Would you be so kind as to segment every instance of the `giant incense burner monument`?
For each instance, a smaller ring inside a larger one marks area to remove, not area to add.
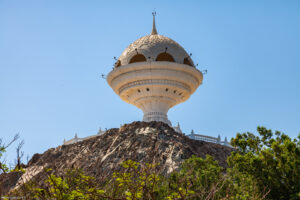
[[[168,119],[167,113],[169,109],[178,104],[186,101],[196,90],[203,80],[203,74],[195,66],[189,54],[175,41],[167,37],[158,34],[155,25],[155,13],[153,13],[153,26],[151,34],[138,39],[127,47],[118,59],[112,71],[107,76],[107,81],[116,94],[124,101],[141,109],[144,113],[143,120],[147,122],[154,121],[161,121],[171,126],[171,123]]]
[[[173,127],[167,116],[168,110],[178,104],[187,101],[202,82],[203,74],[195,66],[189,55],[178,43],[167,37],[158,34],[155,25],[155,14],[153,14],[153,24],[152,33],[137,40],[128,46],[117,60],[113,69],[106,77],[108,83],[114,91],[122,100],[139,108],[144,112],[143,122],[134,122],[122,125],[119,129],[115,128],[103,131],[101,129],[95,134],[80,139],[77,135],[68,141],[64,140],[63,145],[48,150],[42,154],[34,154],[23,172],[2,173],[0,177],[0,196],[16,189],[22,190],[24,184],[28,181],[33,181],[37,187],[44,185],[45,175],[45,169],[54,169],[53,174],[64,174],[66,169],[79,168],[88,176],[94,176],[97,183],[106,183],[116,171],[120,170],[120,164],[127,160],[133,160],[139,163],[161,163],[157,172],[163,175],[167,175],[180,168],[182,162],[193,155],[204,157],[208,154],[214,157],[222,167],[226,167],[226,159],[230,154],[232,150],[226,139],[222,142],[219,135],[218,138],[197,134],[192,130],[191,134],[185,136],[178,125]],[[191,142],[186,136],[195,141]],[[145,122],[157,121],[153,123],[145,123]]]

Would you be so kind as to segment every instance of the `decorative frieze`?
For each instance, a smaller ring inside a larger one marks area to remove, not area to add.
[[[176,81],[171,80],[157,79],[149,79],[147,80],[141,80],[128,83],[122,86],[119,90],[119,94],[120,94],[125,90],[134,87],[148,85],[163,85],[177,87],[185,90],[189,92],[191,91],[190,87],[187,85],[183,83]]]

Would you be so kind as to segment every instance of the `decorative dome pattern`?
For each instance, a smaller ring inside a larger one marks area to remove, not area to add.
[[[161,53],[162,56],[164,52],[169,58],[170,56],[174,59],[168,60],[164,60],[181,64],[186,64],[194,67],[194,64],[192,60],[185,50],[175,41],[167,37],[160,35],[156,34],[152,34],[140,38],[128,46],[121,55],[116,63],[115,67],[126,65],[132,63],[131,60],[137,55],[145,57],[146,61],[155,61]],[[135,62],[140,62],[144,60],[140,60]],[[159,61],[164,61],[160,59]]]

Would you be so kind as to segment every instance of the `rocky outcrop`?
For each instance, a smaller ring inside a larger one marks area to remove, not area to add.
[[[21,172],[9,172],[11,173],[4,174],[0,174],[0,198],[2,194],[6,194],[12,188],[16,186],[16,185],[23,173]]]
[[[132,122],[134,123],[124,125],[118,129],[112,129],[108,130],[102,135],[73,144],[60,146],[48,150],[42,154],[35,154],[29,162],[25,172],[19,180],[19,184],[34,178],[38,180],[42,178],[44,169],[49,168],[55,169],[56,174],[62,173],[67,169],[74,167],[78,167],[83,169],[87,175],[94,176],[99,182],[112,175],[112,172],[119,170],[122,162],[129,159],[143,163],[160,163],[160,172],[166,175],[173,171],[178,169],[182,161],[194,155],[203,157],[207,154],[211,155],[218,161],[220,165],[226,167],[226,159],[232,150],[231,148],[224,146],[200,141],[192,140],[182,134],[175,132],[174,129],[161,122]]]

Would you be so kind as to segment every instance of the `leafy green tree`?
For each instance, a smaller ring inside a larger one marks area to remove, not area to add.
[[[131,160],[129,160],[122,163],[122,166],[125,170],[125,172],[117,172],[113,174],[113,178],[114,178],[110,184],[114,185],[113,191],[105,190],[109,193],[112,194],[112,198],[116,197],[123,198],[128,200],[145,199],[161,199],[165,195],[166,191],[166,185],[163,176],[159,175],[157,170],[158,164],[147,164],[143,165]],[[111,188],[110,186],[105,188]]]
[[[232,139],[231,143],[236,149],[228,159],[228,163],[232,170],[251,177],[258,185],[261,192],[269,191],[267,198],[284,200],[288,199],[293,200],[300,199],[300,134],[298,138],[293,140],[286,135],[278,131],[274,133],[270,130],[263,127],[258,127],[257,130],[260,136],[255,136],[254,134],[250,133],[237,134],[236,138]]]
[[[212,190],[217,187],[218,183],[222,182],[223,174],[222,175],[223,168],[218,165],[217,161],[214,161],[212,157],[208,155],[205,159],[200,158],[193,156],[185,161],[182,165],[181,171],[172,173],[169,180],[169,185],[172,192],[170,197],[174,198],[174,197],[183,199],[189,197],[196,197],[200,199],[204,199],[209,196],[213,197],[216,193]]]
[[[169,179],[170,189],[172,191],[170,199],[202,199],[217,200],[221,199],[226,200],[257,200],[264,199],[264,193],[260,193],[258,189],[257,184],[250,177],[246,175],[233,170],[234,169],[223,169],[211,156],[207,155],[205,159],[194,156],[188,159],[183,163],[179,172],[174,172]]]
[[[83,170],[77,169],[67,170],[65,174],[61,176],[54,175],[52,169],[45,170],[47,175],[47,179],[43,182],[42,186],[36,182],[32,182],[24,184],[23,187],[15,191],[12,195],[17,196],[22,196],[30,200],[34,199],[45,200],[51,199],[62,200],[91,200],[102,199],[104,192],[104,190],[99,189],[97,183],[93,177],[84,175]]]

